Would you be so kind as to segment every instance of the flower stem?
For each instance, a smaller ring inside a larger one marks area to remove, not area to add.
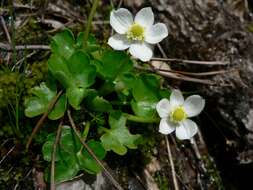
[[[92,6],[88,19],[84,34],[84,40],[83,38],[84,47],[87,47],[87,42],[89,34],[90,29],[92,22],[94,16],[96,11],[97,5],[98,7],[99,0],[94,0]]]
[[[140,123],[158,123],[159,121],[159,119],[155,118],[145,118],[134,115],[129,114],[125,113],[124,112],[124,116],[128,119],[127,120]]]

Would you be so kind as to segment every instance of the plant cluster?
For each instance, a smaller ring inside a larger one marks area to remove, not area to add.
[[[50,45],[52,53],[48,61],[48,80],[30,90],[33,95],[25,101],[25,114],[28,118],[46,114],[50,120],[60,120],[61,133],[55,132],[48,135],[42,149],[43,157],[47,162],[55,161],[55,182],[60,182],[71,179],[80,171],[85,171],[91,174],[95,174],[101,171],[101,165],[94,157],[100,160],[104,159],[108,150],[120,155],[125,155],[129,149],[136,149],[141,141],[141,134],[132,134],[128,128],[135,122],[144,127],[148,124],[159,123],[159,115],[162,119],[160,125],[160,132],[167,134],[176,130],[177,137],[181,139],[191,139],[197,131],[196,124],[186,118],[197,115],[204,108],[204,100],[198,96],[194,96],[184,101],[179,91],[173,91],[171,96],[171,90],[162,87],[161,77],[155,74],[135,69],[136,61],[127,52],[117,51],[129,48],[130,54],[143,61],[149,61],[153,54],[151,44],[157,43],[168,35],[167,27],[161,23],[153,25],[154,19],[147,20],[147,15],[153,15],[151,8],[144,8],[137,15],[134,20],[127,9],[120,9],[111,14],[111,24],[119,34],[110,38],[108,42],[115,50],[100,46],[93,35],[81,32],[75,37],[71,31],[67,29],[53,37]],[[71,110],[83,115],[83,127],[79,126],[80,132],[74,128],[70,114]],[[67,112],[71,123],[68,127],[66,120]],[[84,148],[83,142],[87,143],[88,149]],[[94,132],[90,134],[91,128]]]

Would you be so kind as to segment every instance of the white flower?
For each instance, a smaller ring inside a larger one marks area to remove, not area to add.
[[[143,61],[148,61],[152,58],[153,54],[153,44],[158,43],[168,36],[168,30],[165,24],[161,23],[154,24],[154,15],[151,8],[147,7],[140,10],[136,15],[134,19],[131,13],[127,9],[123,8],[116,10],[111,12],[110,17],[110,23],[112,28],[118,33],[109,38],[108,43],[113,49],[118,50],[125,50],[129,48],[129,52],[133,57],[138,58]]]
[[[205,105],[205,101],[202,97],[198,95],[194,95],[190,96],[185,100],[184,99],[181,92],[178,90],[173,90],[170,97],[170,100],[169,100],[165,98],[159,101],[157,105],[156,104],[156,109],[161,119],[159,127],[159,132],[163,134],[169,134],[173,132],[174,131],[176,131],[176,135],[178,139],[182,140],[186,139],[190,139],[196,134],[198,129],[196,123],[188,118],[196,116],[202,111]]]

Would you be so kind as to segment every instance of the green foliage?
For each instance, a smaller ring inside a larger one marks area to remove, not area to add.
[[[104,51],[100,59],[101,63],[97,65],[98,72],[106,79],[113,81],[120,77],[125,73],[131,71],[133,68],[133,63],[125,52],[119,51],[105,50],[107,51]]]
[[[140,135],[134,135],[130,134],[130,133],[125,125],[126,125],[126,119],[122,114],[121,112],[114,112],[110,114],[109,121],[110,129],[106,129],[104,134],[102,135],[101,140],[102,143],[104,147],[107,151],[111,150],[120,155],[123,155],[127,153],[127,147],[131,149],[136,149],[137,145],[136,141],[140,138]]]
[[[68,126],[63,126],[62,128],[61,135],[59,143],[57,147],[56,155],[55,172],[55,179],[57,183],[68,180],[72,178],[81,170],[83,170],[91,174],[95,174],[101,171],[101,169],[97,162],[94,160],[86,150],[82,148],[82,145],[78,138],[74,133],[72,129]],[[43,146],[42,151],[44,159],[49,162],[51,161],[53,146],[55,142],[55,133],[49,134],[47,140]],[[102,145],[98,142],[94,140],[91,140],[86,143],[94,153],[99,159],[103,159],[105,157],[106,153]]]
[[[91,90],[85,101],[85,103],[88,109],[92,111],[101,112],[108,112],[113,110],[112,106],[109,101],[108,101],[102,97],[98,95],[98,94],[95,90]]]
[[[66,57],[66,59],[60,55],[54,53],[50,58],[48,63],[49,67],[49,70],[58,81],[63,85],[66,90],[67,97],[71,106],[72,106],[76,109],[80,109],[79,105],[85,96],[87,96],[87,88],[92,85],[95,81],[96,74],[96,70],[95,66],[91,65],[88,55],[82,51],[78,51],[80,50],[74,52],[70,51]],[[52,48],[57,48],[52,51],[54,52],[58,52],[58,46],[52,46]]]
[[[86,127],[83,138],[88,139],[87,143],[98,158],[102,159],[106,156],[106,151],[112,151],[120,155],[125,155],[128,149],[136,149],[142,138],[140,134],[131,134],[127,126],[127,120],[131,120],[132,122],[151,123],[155,121],[157,116],[155,109],[157,102],[163,97],[169,97],[169,91],[161,89],[160,84],[160,78],[153,74],[140,73],[135,71],[133,62],[127,53],[120,51],[107,50],[98,45],[94,36],[90,35],[87,43],[87,47],[83,47],[83,33],[79,34],[76,39],[70,30],[65,30],[52,38],[51,47],[52,53],[48,61],[48,68],[50,79],[47,83],[42,83],[38,86],[31,89],[32,96],[25,101],[25,113],[27,117],[34,117],[46,112],[49,106],[59,90],[63,90],[63,93],[48,116],[51,120],[56,120],[64,117],[64,113],[69,105],[77,110],[78,122],[83,122],[91,124],[91,128],[97,125],[98,133],[89,134],[90,127]],[[98,173],[101,169],[98,164],[82,146],[78,139],[69,126],[63,126],[61,136],[56,153],[56,164],[55,173],[56,181],[59,182],[71,179],[80,171],[85,171],[92,174]],[[48,135],[42,150],[43,158],[50,163],[52,155],[52,149],[55,142],[55,132]],[[130,115],[131,109],[135,115]],[[101,142],[95,141],[98,137]]]
[[[54,53],[56,55],[63,57],[67,59],[72,55],[75,49],[74,44],[75,46],[75,41],[73,33],[69,30],[64,30],[64,31],[56,35],[52,38],[51,47],[52,53]]]
[[[133,85],[132,92],[133,96],[133,100],[131,101],[131,105],[133,110],[136,115],[148,118],[157,116],[156,115],[155,107],[156,103],[160,100],[160,78],[155,75],[151,74],[140,74],[134,82]]]
[[[25,111],[25,115],[28,117],[33,117],[37,116],[46,112],[51,102],[56,95],[56,87],[57,86],[53,85],[50,86],[45,83],[41,83],[39,87],[37,86],[32,89],[32,93],[34,96],[27,99],[25,103],[25,107],[26,107]],[[48,117],[53,120],[56,120],[60,118],[64,115],[66,108],[66,96],[62,95],[59,99],[51,112],[49,113]]]
[[[96,39],[94,35],[90,34],[88,38],[87,44],[87,48],[86,51],[91,52],[93,52],[99,50],[100,46],[98,44]],[[84,33],[82,32],[80,32],[77,37],[76,42],[77,40],[76,44],[77,48],[83,49],[83,45]]]

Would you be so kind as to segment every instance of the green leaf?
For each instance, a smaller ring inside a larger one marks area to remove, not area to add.
[[[134,98],[135,99],[131,101],[131,106],[133,111],[136,115],[148,118],[149,117],[155,117],[156,115],[155,107],[156,103],[160,100],[161,96],[160,83],[160,78],[155,75],[151,74],[140,74],[136,79],[133,85],[132,92]]]
[[[134,100],[131,101],[131,106],[133,110],[134,113],[139,116],[146,118],[152,118],[156,117],[156,109],[155,111],[156,102],[151,102],[139,101],[137,102]]]
[[[87,108],[93,111],[100,112],[110,112],[112,110],[112,106],[109,101],[108,101],[102,97],[98,96],[98,93],[95,91],[90,91],[88,96],[87,97],[85,101]]]
[[[133,88],[136,81],[136,76],[131,72],[125,72],[127,73],[123,73],[120,77],[120,80],[123,82],[128,89],[132,89]]]
[[[119,51],[109,51],[109,50],[104,52],[100,60],[101,62],[101,64],[97,64],[98,70],[98,71],[103,77],[107,79],[114,80],[118,77],[124,73],[131,71],[133,68],[133,63],[129,57],[125,52]]]
[[[59,145],[56,152],[56,161],[60,160],[61,158],[61,156],[63,156],[67,154],[73,154],[78,151],[81,147],[82,146],[77,137],[73,133],[70,127],[68,126],[62,126],[61,135],[60,142],[59,140]],[[48,135],[47,139],[42,148],[42,151],[44,160],[49,161],[51,161],[52,152],[53,148],[53,143],[54,145],[56,134],[54,133],[52,133]]]
[[[44,144],[42,148],[43,158],[43,159],[47,161],[51,161],[52,153],[53,143],[54,145],[55,134],[50,134],[47,136],[47,140]],[[59,149],[57,149],[56,152],[55,161],[58,161],[60,156],[59,155]]]
[[[55,179],[56,183],[58,183],[69,180],[76,176],[79,170],[79,166],[74,155],[64,154],[61,155],[61,160],[55,163]]]
[[[159,101],[160,95],[159,96],[160,86],[160,78],[157,77],[157,75],[151,74],[141,74],[137,79],[134,84],[132,94],[133,92],[133,96],[136,101],[142,101],[155,102]]]
[[[74,84],[74,81],[68,67],[68,63],[65,59],[60,57],[56,54],[54,54],[49,58],[48,63],[48,68],[49,70],[56,79],[66,88],[67,88],[72,85],[73,82]]]
[[[71,84],[76,87],[80,87],[85,88],[91,86],[95,81],[96,74],[96,70],[95,66],[91,65],[88,57],[87,54],[81,51],[77,51],[71,56],[68,62],[68,67],[74,81],[74,84]]]
[[[91,86],[95,81],[96,73],[96,67],[90,63],[89,56],[88,58],[87,54],[81,51],[75,51],[72,56],[67,60],[56,55],[52,55],[49,60],[48,65],[49,63],[49,69],[50,71],[53,75],[66,89],[67,98],[68,98],[70,105],[76,109],[80,109],[80,106],[79,106],[83,99],[87,94],[87,88]]]
[[[56,95],[56,86],[54,85],[49,86],[49,85],[43,82],[39,85],[41,86],[37,86],[32,89],[32,94],[34,94],[34,96],[29,98],[25,101],[25,115],[28,117],[34,117],[42,114],[47,111],[48,108],[51,102]],[[66,108],[66,100],[65,95],[62,95],[57,102],[54,108],[53,109],[49,114],[49,118],[53,120],[56,120],[60,118],[64,115]]]
[[[169,99],[171,94],[171,90],[167,89],[162,89],[161,88],[160,93],[161,98],[165,98]]]
[[[80,103],[82,102],[83,98],[85,98],[88,94],[88,90],[84,88],[80,87],[72,87],[68,88],[66,92],[69,102],[70,105],[77,110],[81,109],[80,108]]]
[[[100,48],[99,44],[98,44],[96,39],[94,35],[93,34],[89,34],[87,42],[87,46],[85,50],[89,52],[93,52],[98,50]],[[82,32],[81,31],[78,35],[76,42],[76,46],[81,49],[83,49],[83,47],[84,33]]]
[[[106,130],[105,134],[102,135],[100,139],[104,147],[107,151],[111,150],[120,155],[123,155],[127,153],[127,148],[134,149],[138,148],[137,147],[136,141],[140,138],[140,135],[131,135],[129,131],[125,125],[126,123],[126,119],[122,114],[121,112],[113,112],[112,114],[111,112],[109,119],[109,123],[111,128]]]
[[[86,150],[82,148],[82,145],[78,138],[74,133],[72,129],[68,126],[62,126],[61,136],[56,150],[55,171],[55,179],[57,183],[68,180],[72,179],[81,169],[91,174],[95,174],[101,171],[101,169],[97,162],[90,155]],[[55,133],[48,135],[47,140],[44,144],[42,148],[43,157],[46,161],[50,162],[51,160],[53,148],[55,140]],[[94,153],[99,159],[103,159],[107,153],[103,147],[100,142],[92,140],[86,143]]]
[[[52,51],[55,55],[63,57],[67,59],[72,55],[75,50],[74,48],[75,42],[74,36],[72,32],[69,30],[67,29],[62,32],[55,35],[52,39],[51,45],[50,46]]]
[[[61,118],[62,117],[63,117],[67,107],[67,101],[66,94],[63,94],[59,99],[55,105],[53,110],[49,113],[48,118],[52,120],[56,120]]]
[[[92,157],[87,151],[88,150],[83,150],[81,153],[81,151],[77,153],[77,157],[80,165],[80,169],[82,169],[91,174],[95,174],[101,171],[102,168],[100,166]],[[105,149],[103,147],[100,142],[94,141],[95,140],[90,140],[87,144],[98,158],[101,160],[105,157],[106,153]]]

